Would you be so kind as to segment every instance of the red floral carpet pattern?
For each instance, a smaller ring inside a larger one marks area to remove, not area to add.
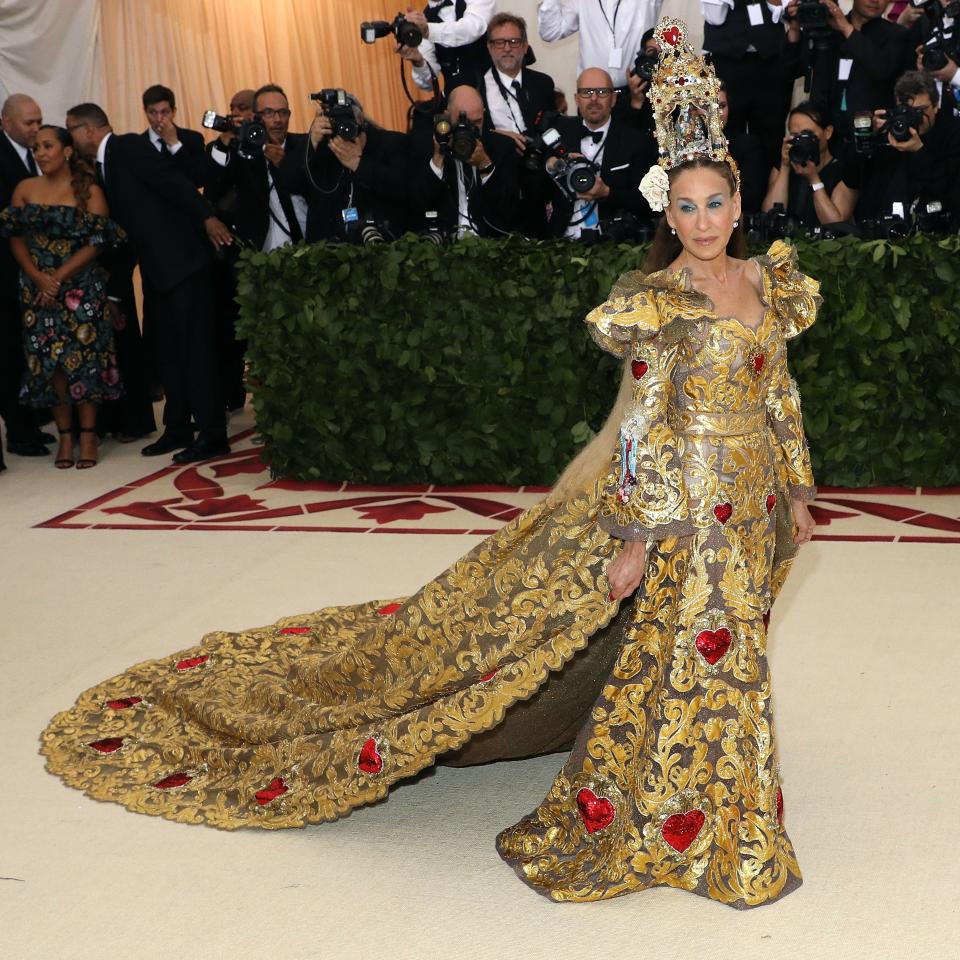
[[[432,485],[376,486],[357,484],[271,480],[251,430],[234,437],[230,454],[197,464],[181,466],[170,465],[44,522],[38,527],[61,529],[313,531],[322,532],[489,535],[541,499],[547,488],[486,486],[447,487]],[[960,488],[865,488],[856,490],[822,487],[812,511],[819,528],[814,540],[960,543]]]

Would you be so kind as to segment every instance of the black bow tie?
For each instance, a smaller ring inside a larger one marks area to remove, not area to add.
[[[590,137],[595,144],[599,143],[603,140],[604,134],[603,130],[592,131],[584,124],[581,129],[581,139]]]

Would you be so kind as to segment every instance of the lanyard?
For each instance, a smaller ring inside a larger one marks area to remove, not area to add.
[[[610,30],[614,43],[616,40],[616,35],[615,31],[617,18],[622,0],[618,0],[614,9],[612,24],[603,5],[603,0],[597,0],[603,18]]]
[[[518,133],[524,133],[526,128],[526,123],[518,97],[513,91],[508,89],[503,83],[497,68],[495,66],[491,68],[493,77],[501,95],[510,112],[515,127]],[[515,101],[521,113],[522,125],[520,120],[518,120],[511,101]]]

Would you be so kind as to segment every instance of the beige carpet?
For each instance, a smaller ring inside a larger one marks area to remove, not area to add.
[[[960,863],[953,842],[960,774],[955,686],[960,667],[959,543],[822,541],[806,548],[773,617],[771,648],[787,820],[806,880],[799,892],[772,906],[742,913],[677,891],[655,890],[597,904],[555,905],[528,890],[496,856],[493,836],[538,804],[562,762],[562,756],[462,770],[440,769],[395,790],[387,802],[330,825],[280,833],[226,833],[139,816],[88,800],[44,772],[36,740],[47,719],[89,685],[138,661],[184,647],[209,629],[259,625],[298,611],[411,591],[479,540],[475,535],[368,536],[322,531],[51,529],[36,526],[162,467],[139,456],[139,447],[107,442],[96,470],[58,472],[50,462],[10,457],[0,480],[0,531],[3,547],[0,671],[0,958],[7,960],[120,958],[351,960],[674,958],[833,960],[862,957],[949,960],[960,955]],[[960,495],[937,497],[939,514],[960,517]],[[248,413],[232,423],[233,432],[252,426]]]

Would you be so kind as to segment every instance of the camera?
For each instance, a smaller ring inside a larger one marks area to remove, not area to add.
[[[469,160],[473,154],[480,136],[475,126],[468,120],[465,112],[461,111],[456,124],[454,125],[449,114],[439,114],[434,117],[434,136],[443,154],[464,162]]]
[[[555,158],[556,163],[545,166],[547,173],[565,196],[571,200],[576,200],[576,194],[589,192],[596,184],[599,168],[595,163],[582,157],[572,158],[560,141],[560,134],[553,126],[543,132],[534,146],[535,155],[539,158]]]
[[[211,109],[203,114],[202,127],[224,133],[232,133],[236,135],[230,142],[228,148],[244,159],[251,159],[263,155],[263,148],[267,141],[267,131],[260,114],[256,113],[252,119],[242,121],[239,125],[235,125],[230,117],[219,115]]]
[[[438,216],[437,210],[430,210],[425,213],[424,227],[419,234],[421,238],[434,245],[439,246],[443,245],[449,239],[440,226]]]
[[[811,131],[805,130],[793,136],[788,153],[789,162],[801,167],[807,163],[819,164],[821,158],[818,137]]]
[[[594,244],[605,242],[622,243],[645,243],[652,240],[654,230],[651,224],[638,218],[627,210],[620,215],[600,220],[595,228],[582,228],[579,238],[579,243]]]
[[[825,33],[830,31],[829,22],[830,16],[828,8],[817,0],[800,0],[795,14],[800,29],[820,33]]]
[[[900,104],[886,112],[886,121],[881,129],[881,133],[888,134],[899,143],[904,143],[912,139],[911,128],[919,132],[924,116],[924,112],[921,108]]]
[[[364,43],[372,44],[379,38],[393,35],[399,44],[407,47],[414,48],[418,47],[423,41],[423,35],[418,27],[408,21],[402,13],[398,13],[393,21],[373,21],[361,23],[360,28],[361,39]]]
[[[638,53],[635,60],[633,68],[633,73],[648,82],[652,81],[653,75],[659,61],[659,53],[646,53],[641,49]]]
[[[952,60],[956,63],[960,63],[960,43],[953,40],[947,41],[941,34],[935,42],[925,47],[922,54],[921,63],[924,70],[932,72],[940,70],[947,66],[948,60]]]
[[[332,128],[331,137],[338,136],[345,140],[355,141],[364,128],[363,124],[357,121],[354,106],[353,100],[345,90],[337,88],[335,89],[324,89],[316,93],[310,94],[310,99],[320,103],[324,113],[330,121]]]
[[[783,203],[774,203],[770,211],[746,215],[744,224],[748,237],[767,242],[777,239],[790,239],[801,232],[801,224],[798,218],[787,213]]]
[[[918,209],[915,214],[916,230],[920,233],[934,233],[945,234],[953,231],[954,225],[953,218],[948,211],[943,208],[943,204],[939,200],[929,201],[922,205],[922,209]]]
[[[909,223],[904,217],[894,213],[890,213],[877,218],[871,218],[863,219],[859,225],[862,239],[889,239],[893,240],[906,238],[911,233],[911,227]]]

